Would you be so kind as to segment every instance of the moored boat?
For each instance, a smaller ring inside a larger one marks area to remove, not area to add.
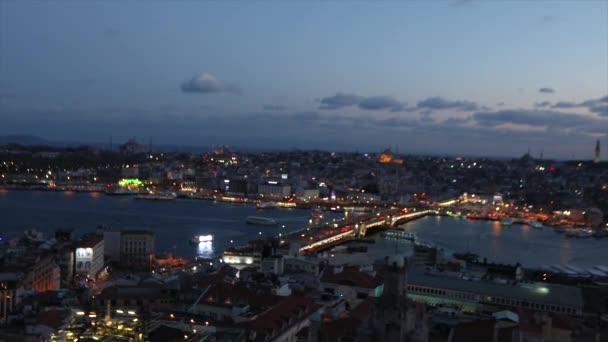
[[[260,209],[273,209],[277,207],[277,203],[275,202],[269,201],[267,202],[261,202],[256,205],[257,208]]]
[[[145,194],[137,195],[134,199],[141,200],[162,200],[166,201],[169,200],[173,200],[177,198],[177,195],[174,193],[148,193],[150,194]]]
[[[507,226],[511,226],[514,222],[515,221],[511,218],[503,218],[505,219],[501,219],[500,224],[501,222],[501,225]]]

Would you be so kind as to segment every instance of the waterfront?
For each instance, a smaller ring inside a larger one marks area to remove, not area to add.
[[[309,210],[288,209],[259,211],[251,204],[232,204],[201,200],[147,201],[138,201],[128,196],[110,196],[98,193],[17,191],[2,190],[0,194],[0,234],[5,240],[21,236],[24,230],[34,228],[43,232],[48,236],[57,228],[72,228],[76,237],[94,230],[99,225],[123,229],[148,229],[156,232],[156,253],[171,252],[181,255],[190,256],[198,255],[207,257],[228,247],[232,240],[235,245],[244,244],[251,239],[264,238],[305,227],[309,218]],[[254,226],[245,223],[246,217],[254,215],[273,218],[278,222],[279,226]],[[190,245],[189,241],[193,235],[214,234],[213,244]]]
[[[229,246],[231,240],[236,244],[243,244],[252,239],[271,236],[304,227],[309,219],[309,211],[297,209],[280,209],[261,211],[248,204],[233,204],[195,200],[155,201],[136,201],[129,197],[118,197],[95,193],[6,191],[0,191],[0,233],[3,238],[8,239],[20,236],[25,229],[35,228],[48,234],[59,228],[73,228],[76,236],[94,230],[99,224],[117,228],[141,228],[153,230],[156,234],[157,253],[168,252],[189,256],[197,255],[206,256],[219,252]],[[420,239],[431,242],[450,251],[471,251],[491,261],[509,263],[519,262],[527,266],[539,266],[545,264],[571,264],[584,267],[607,263],[608,257],[607,241],[594,239],[570,239],[556,233],[550,228],[538,229],[517,225],[506,227],[497,222],[456,219],[448,217],[428,217],[405,224],[405,229],[416,233]],[[245,223],[246,217],[251,215],[269,217],[278,221],[279,225],[275,227],[252,226]],[[214,243],[195,246],[189,244],[188,239],[197,234],[214,234]],[[375,247],[385,252],[389,248],[393,249],[394,244],[389,241],[379,241]]]

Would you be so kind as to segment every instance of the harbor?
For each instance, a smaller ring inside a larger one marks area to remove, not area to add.
[[[71,228],[77,234],[89,231],[99,225],[121,228],[141,228],[153,230],[157,237],[157,253],[171,252],[177,255],[195,256],[200,255],[209,256],[211,248],[215,254],[231,246],[245,245],[250,240],[274,237],[308,227],[311,211],[290,209],[259,210],[248,204],[176,199],[171,201],[136,201],[128,196],[108,196],[96,193],[0,191],[0,214],[3,218],[1,236],[6,239],[19,236],[27,229],[35,228],[49,235],[57,228]],[[519,263],[535,267],[555,264],[564,265],[571,264],[585,269],[606,263],[608,252],[603,239],[591,238],[568,238],[551,227],[536,229],[528,225],[502,226],[500,221],[470,220],[447,216],[428,216],[398,227],[415,234],[418,239],[431,242],[440,247],[453,252],[472,252],[493,261],[508,263]],[[247,216],[264,216],[279,222],[276,226],[258,226],[247,224]],[[190,245],[190,239],[196,235],[214,235],[213,241],[199,251],[197,246]],[[344,215],[330,210],[323,213],[323,221],[339,220]],[[394,244],[388,243],[389,248]]]

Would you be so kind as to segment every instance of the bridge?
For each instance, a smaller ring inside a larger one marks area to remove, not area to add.
[[[292,243],[302,243],[304,246],[299,249],[299,254],[305,254],[329,248],[354,238],[367,236],[368,229],[379,229],[393,227],[400,224],[423,217],[430,214],[436,214],[437,210],[424,210],[418,211],[415,209],[390,209],[375,214],[365,215],[354,218],[345,219],[333,224],[333,228],[318,230],[299,231],[288,238]]]

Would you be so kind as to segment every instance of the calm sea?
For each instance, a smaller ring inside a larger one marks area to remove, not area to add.
[[[56,228],[72,228],[76,236],[95,230],[99,224],[117,228],[147,229],[155,231],[157,252],[173,252],[180,255],[192,256],[196,255],[207,256],[220,252],[232,244],[239,245],[256,238],[275,236],[280,232],[287,232],[305,227],[309,218],[309,211],[300,209],[280,209],[260,211],[250,204],[232,204],[198,200],[152,201],[139,201],[129,197],[117,197],[93,193],[8,191],[0,189],[0,236],[6,239],[20,236],[24,230],[33,228],[51,235]],[[404,228],[415,232],[420,239],[431,242],[449,251],[471,251],[491,261],[507,263],[519,262],[527,266],[539,266],[545,264],[568,264],[586,267],[600,264],[608,266],[608,239],[586,239],[566,238],[549,228],[539,229],[517,225],[505,227],[496,222],[463,220],[446,217],[428,217],[405,224]],[[251,226],[245,223],[246,217],[251,215],[275,218],[280,224],[276,227]],[[200,234],[211,234],[215,236],[212,243],[198,246],[189,244],[189,239]],[[387,251],[394,250],[394,243],[380,240],[374,250]]]

